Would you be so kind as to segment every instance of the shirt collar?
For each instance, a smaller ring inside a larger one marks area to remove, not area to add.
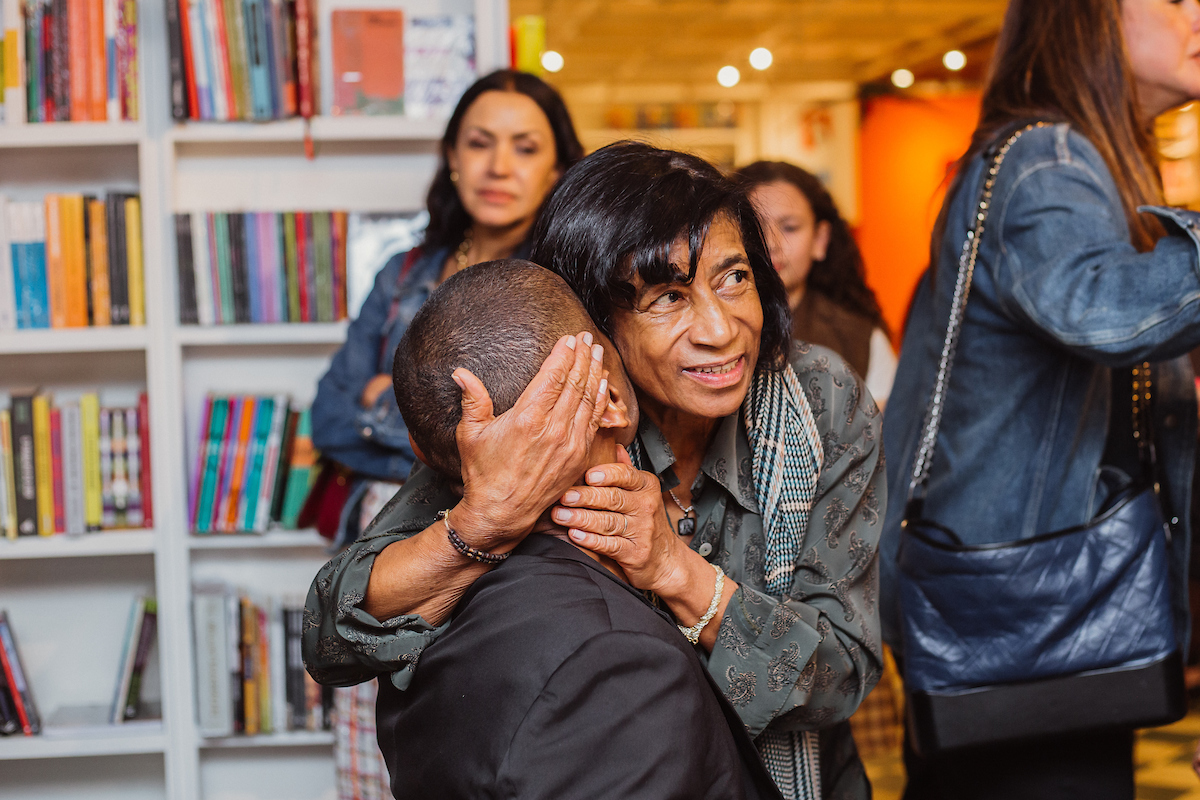
[[[701,466],[701,473],[726,489],[736,502],[748,512],[759,513],[753,482],[752,453],[739,411],[721,420]],[[672,489],[680,484],[672,468],[676,459],[666,437],[648,417],[643,414],[639,427],[639,441],[650,470],[657,474],[665,489]]]

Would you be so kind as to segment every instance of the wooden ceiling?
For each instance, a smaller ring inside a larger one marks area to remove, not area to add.
[[[999,28],[1007,0],[510,0],[511,15],[540,14],[546,18],[547,47],[564,55],[565,68],[549,78],[562,87],[590,84],[715,84],[717,71],[726,64],[738,67],[743,82],[774,83],[839,80],[866,82],[884,78],[898,67],[912,68],[940,57],[943,52],[991,38]],[[774,65],[761,73],[747,63],[750,51],[762,45],[774,54]]]

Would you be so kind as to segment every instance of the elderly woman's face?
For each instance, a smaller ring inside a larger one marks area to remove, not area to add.
[[[636,295],[632,310],[619,310],[613,318],[616,343],[631,381],[637,387],[642,410],[661,426],[667,418],[680,414],[716,420],[738,410],[749,388],[758,356],[764,315],[738,225],[724,213],[713,221],[704,244],[693,283],[647,285],[635,278]],[[680,238],[671,249],[670,258],[686,276],[690,256],[686,238]]]

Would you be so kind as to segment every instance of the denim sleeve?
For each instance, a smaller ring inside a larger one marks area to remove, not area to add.
[[[881,509],[886,501],[886,478],[879,434],[880,412],[846,364],[822,366],[819,355],[812,370],[800,373],[801,381],[819,401],[814,407],[826,455],[790,591],[780,598],[741,584],[728,605],[707,667],[750,731],[755,737],[770,725],[773,730],[817,730],[849,718],[882,674],[878,593],[878,542],[882,524]]]
[[[328,457],[357,471],[382,479],[404,480],[415,459],[407,440],[407,433],[392,393],[384,391],[373,408],[363,409],[359,400],[366,385],[379,371],[380,350],[383,344],[383,329],[388,317],[394,286],[403,263],[403,255],[391,260],[377,275],[375,283],[358,316],[349,326],[346,341],[334,356],[328,370],[319,382],[312,408],[313,439],[315,447]]]
[[[1081,157],[1061,158],[1029,167],[1012,181],[1002,204],[993,204],[994,223],[1000,232],[1000,254],[992,271],[999,300],[1007,312],[1056,344],[1094,362],[1115,368],[1144,360],[1159,361],[1183,355],[1200,344],[1200,243],[1196,230],[1198,214],[1158,208],[1145,209],[1161,219],[1168,232],[1150,252],[1139,253],[1131,243],[1124,215],[1108,173],[1084,153]]]

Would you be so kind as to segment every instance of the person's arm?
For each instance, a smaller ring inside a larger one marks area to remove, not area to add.
[[[383,341],[382,330],[389,313],[393,286],[398,279],[404,256],[396,256],[377,274],[374,286],[356,318],[348,327],[346,341],[333,357],[329,369],[319,382],[312,408],[314,446],[326,456],[357,471],[383,478],[402,480],[412,465],[414,456],[408,446],[406,431],[401,448],[399,438],[379,435],[387,431],[390,408],[396,405],[390,390],[381,394],[378,402],[370,408],[364,408],[362,402],[363,391],[378,374],[378,361]]]
[[[1140,253],[1134,248],[1111,180],[1092,152],[1073,135],[1070,140],[1073,158],[1036,165],[1020,176],[993,207],[989,224],[998,227],[1003,253],[989,267],[1000,303],[1008,314],[1050,343],[1110,367],[1122,367],[1144,360],[1158,361],[1181,356],[1200,344],[1200,247],[1196,226],[1200,216],[1186,211],[1152,209],[1169,232],[1150,252]]]
[[[687,800],[742,797],[742,767],[708,682],[692,654],[646,633],[613,630],[590,639],[556,670],[515,733],[496,779],[498,796],[531,800],[578,798],[622,800]]]
[[[488,568],[461,555],[449,543],[445,522],[430,520],[437,511],[449,508],[449,522],[468,545],[493,553],[508,552],[524,538],[547,506],[582,472],[607,399],[601,354],[588,336],[562,338],[514,408],[496,418],[483,383],[465,369],[453,375],[463,390],[463,418],[457,430],[464,484],[461,499],[447,499],[446,485],[429,470],[417,470],[397,497],[381,517],[384,524],[411,509],[410,522],[370,532],[320,570],[308,594],[303,642],[305,662],[315,679],[332,685],[352,685],[384,672],[393,672],[393,683],[403,689],[412,665],[471,583]]]

